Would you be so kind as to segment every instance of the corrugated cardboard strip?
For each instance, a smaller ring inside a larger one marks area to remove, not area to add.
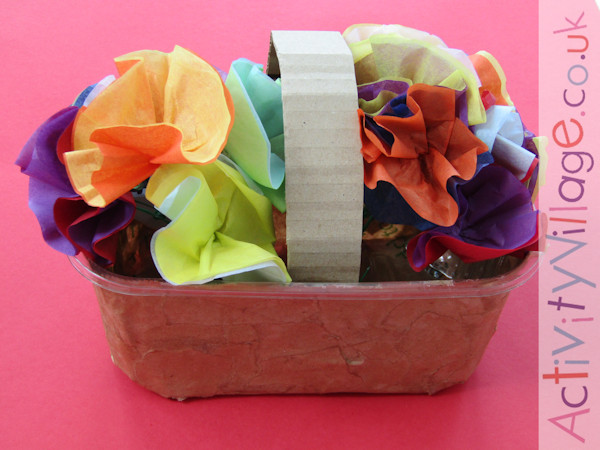
[[[281,76],[285,145],[288,269],[294,281],[357,282],[359,277],[362,230],[363,192],[363,165],[357,112],[358,102],[353,60],[351,53],[340,33],[317,31],[272,31],[267,72],[272,77]]]

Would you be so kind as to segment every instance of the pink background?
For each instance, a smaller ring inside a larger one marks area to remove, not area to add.
[[[27,180],[12,163],[29,136],[48,116],[71,102],[80,89],[113,71],[112,57],[145,47],[169,52],[176,43],[190,49],[226,71],[231,61],[242,56],[265,64],[271,29],[343,30],[354,22],[398,23],[436,33],[451,46],[470,52],[486,48],[502,63],[509,80],[509,91],[529,128],[537,132],[537,0],[490,2],[458,0],[433,0],[416,3],[382,0],[373,3],[330,0],[295,2],[257,0],[250,2],[198,2],[175,0],[168,2],[103,0],[46,2],[22,0],[4,7],[0,33],[3,69],[0,78],[2,132],[1,183],[3,217],[0,223],[1,281],[4,290],[0,304],[0,448],[311,448],[533,448],[537,447],[537,283],[535,279],[511,295],[493,339],[478,369],[468,382],[434,396],[374,396],[364,395],[236,397],[178,402],[166,400],[135,385],[112,365],[92,287],[70,267],[68,260],[45,245],[33,214],[27,209]]]

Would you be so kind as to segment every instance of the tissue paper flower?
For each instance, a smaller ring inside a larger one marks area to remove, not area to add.
[[[474,136],[466,125],[456,117],[456,91],[448,88],[416,84],[408,88],[405,106],[395,105],[401,115],[380,115],[370,118],[360,109],[359,114],[363,124],[361,136],[363,157],[365,161],[365,186],[370,189],[375,189],[379,180],[392,184],[415,212],[425,220],[443,226],[451,226],[458,216],[458,206],[446,187],[448,179],[455,176],[467,180],[475,174],[478,155],[487,151],[485,144]],[[391,146],[367,124],[370,120],[394,137]]]
[[[146,197],[155,204],[158,210],[172,220],[170,224],[156,232],[152,238],[151,249],[155,265],[164,279],[174,284],[204,283],[217,278],[226,278],[230,281],[254,281],[263,280],[284,282],[291,281],[283,262],[277,255],[273,247],[275,239],[272,217],[272,208],[268,199],[248,187],[240,173],[234,168],[220,161],[205,165],[162,165],[150,179],[146,191]]]
[[[508,106],[514,106],[507,90],[507,80],[504,71],[499,63],[489,52],[483,51],[478,52],[469,56],[469,58],[477,74],[481,84],[480,91],[484,93],[483,98],[486,93],[492,96],[494,104]]]
[[[487,120],[485,124],[477,125],[473,128],[475,133],[486,142],[491,151],[495,151],[495,160],[511,170],[516,176],[528,186],[534,199],[539,187],[538,175],[540,168],[540,163],[545,157],[545,139],[537,137],[525,128],[508,93],[506,76],[499,62],[489,53],[485,51],[480,51],[470,56],[471,61],[481,81],[480,93],[486,104]],[[490,141],[485,140],[486,133]],[[483,135],[480,133],[485,130]]]
[[[529,192],[525,186],[506,169],[500,166],[491,165],[483,168],[471,181],[457,186],[457,195],[461,213],[455,224],[449,227],[437,227],[423,232],[409,241],[407,249],[408,258],[413,269],[419,271],[437,259],[449,249],[465,262],[474,262],[498,257],[531,247],[537,241],[538,213],[534,210]]]
[[[525,134],[523,125],[520,116],[512,106],[494,105],[487,109],[487,121],[483,124],[473,126],[473,133],[487,145],[491,152],[495,162],[510,170],[520,181],[527,181],[532,175],[538,163],[537,155],[523,147]]]
[[[459,91],[466,90],[466,98],[468,106],[468,124],[472,125],[485,122],[485,111],[479,92],[480,82],[475,69],[468,56],[460,50],[448,48],[441,39],[427,33],[398,25],[355,25],[344,31],[344,37],[352,52],[355,64],[355,72],[358,85],[384,80],[404,81],[410,84],[422,83],[433,86],[443,86]]]
[[[273,80],[262,71],[262,66],[242,58],[233,62],[225,83],[231,95],[235,109],[235,121],[228,138],[225,151],[253,181],[259,184],[263,192],[281,212],[285,211],[284,176],[285,172],[284,157],[283,110],[280,84]]]
[[[55,114],[39,127],[25,145],[16,162],[21,167],[21,171],[30,177],[29,186],[29,204],[38,219],[45,241],[53,248],[67,255],[74,255],[81,251],[101,265],[108,265],[114,262],[117,240],[117,232],[127,226],[133,218],[135,211],[135,204],[130,193],[118,199],[105,208],[89,207],[72,188],[65,168],[59,158],[58,149],[59,141],[70,141],[70,127],[78,111],[77,107],[73,106],[64,109]]]
[[[383,114],[404,117],[412,116],[412,113],[406,104],[406,93],[410,85],[405,82],[389,80],[384,80],[362,85],[358,88],[359,106],[368,116],[365,125],[369,130],[376,134],[379,139],[391,147],[395,136],[376,124],[370,116]],[[370,189],[365,186],[364,195],[364,203],[369,213],[379,222],[388,223],[410,225],[423,230],[436,226],[419,216],[410,206],[391,183],[379,180],[375,189]],[[463,123],[467,124],[467,108],[465,90],[455,92],[455,114]],[[489,151],[478,155],[476,172],[481,168],[494,161]]]
[[[162,164],[182,163],[205,164],[216,160],[224,146],[233,122],[233,104],[218,72],[202,59],[179,46],[169,54],[148,50],[131,53],[114,60],[121,76],[104,90],[79,113],[74,124],[73,149],[64,155],[65,163],[74,188],[90,206],[104,207],[149,177]]]

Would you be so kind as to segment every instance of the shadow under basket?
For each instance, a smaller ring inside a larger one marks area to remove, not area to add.
[[[164,397],[178,399],[244,394],[357,393],[433,393],[467,380],[478,364],[496,328],[497,322],[510,291],[526,282],[537,270],[539,254],[531,251],[522,262],[503,275],[485,279],[456,281],[448,280],[344,284],[294,283],[286,285],[266,283],[221,283],[197,286],[173,286],[161,280],[132,278],[113,274],[80,256],[70,258],[75,268],[94,285],[113,362],[135,382]]]

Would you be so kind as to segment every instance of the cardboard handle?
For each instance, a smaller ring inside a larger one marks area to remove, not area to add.
[[[362,232],[364,178],[359,126],[357,89],[352,55],[340,33],[319,31],[272,31],[267,70],[268,75],[281,78],[285,143],[288,269],[294,281],[357,282],[359,278]]]

